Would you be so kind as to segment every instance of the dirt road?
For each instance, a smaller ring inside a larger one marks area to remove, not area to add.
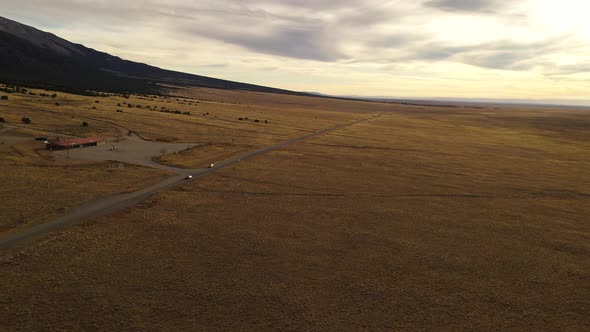
[[[107,197],[81,206],[64,216],[55,220],[37,226],[4,236],[0,240],[0,249],[10,249],[23,244],[40,238],[48,234],[59,230],[69,225],[79,223],[86,220],[103,216],[128,208],[145,200],[155,193],[164,190],[172,188],[186,182],[195,180],[210,173],[229,167],[247,159],[293,144],[312,137],[345,127],[368,121],[382,115],[378,114],[371,117],[353,121],[325,129],[250,152],[241,156],[226,160],[209,169],[195,169],[191,170],[175,169],[179,175],[169,178],[159,183],[135,192]],[[184,178],[189,174],[194,175],[190,181]]]

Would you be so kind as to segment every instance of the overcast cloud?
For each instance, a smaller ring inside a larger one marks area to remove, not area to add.
[[[39,1],[41,0],[0,1],[1,15],[54,33],[68,40],[132,60],[144,62],[170,69],[290,89],[338,94],[397,96],[526,98],[585,98],[590,86],[590,24],[586,17],[590,7],[585,0],[526,0],[515,2],[500,0],[431,0],[417,1],[349,0],[339,1],[317,0],[250,1],[210,0],[93,1],[75,0]]]

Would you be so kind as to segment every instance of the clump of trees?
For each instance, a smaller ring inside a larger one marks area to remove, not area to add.
[[[262,120],[256,119],[252,121],[256,123],[261,123],[263,121],[265,121],[263,122],[267,124],[270,122],[267,120]],[[249,120],[249,118],[247,117],[239,117],[238,120],[240,121]]]
[[[117,109],[116,112],[121,113],[123,113],[123,110],[119,109]]]
[[[191,112],[187,111],[171,110],[163,108],[163,109],[160,110],[161,113],[169,113],[178,114],[187,115],[191,115]],[[203,115],[204,117],[204,114]]]

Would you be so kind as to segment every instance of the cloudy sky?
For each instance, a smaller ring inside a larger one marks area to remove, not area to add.
[[[119,0],[0,0],[0,15],[56,34],[66,39],[128,59],[180,71],[301,91],[313,91],[342,95],[423,97],[562,99],[590,99],[590,1],[586,0],[339,0],[153,0],[149,1]]]

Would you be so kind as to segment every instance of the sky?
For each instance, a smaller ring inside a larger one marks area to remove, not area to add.
[[[299,91],[318,92],[337,95],[400,97],[433,97],[559,100],[588,104],[590,97],[590,0],[397,0],[392,1],[374,0],[155,0],[148,1],[120,0],[0,0],[0,15],[57,35],[65,39],[130,60],[146,63],[167,69]]]

